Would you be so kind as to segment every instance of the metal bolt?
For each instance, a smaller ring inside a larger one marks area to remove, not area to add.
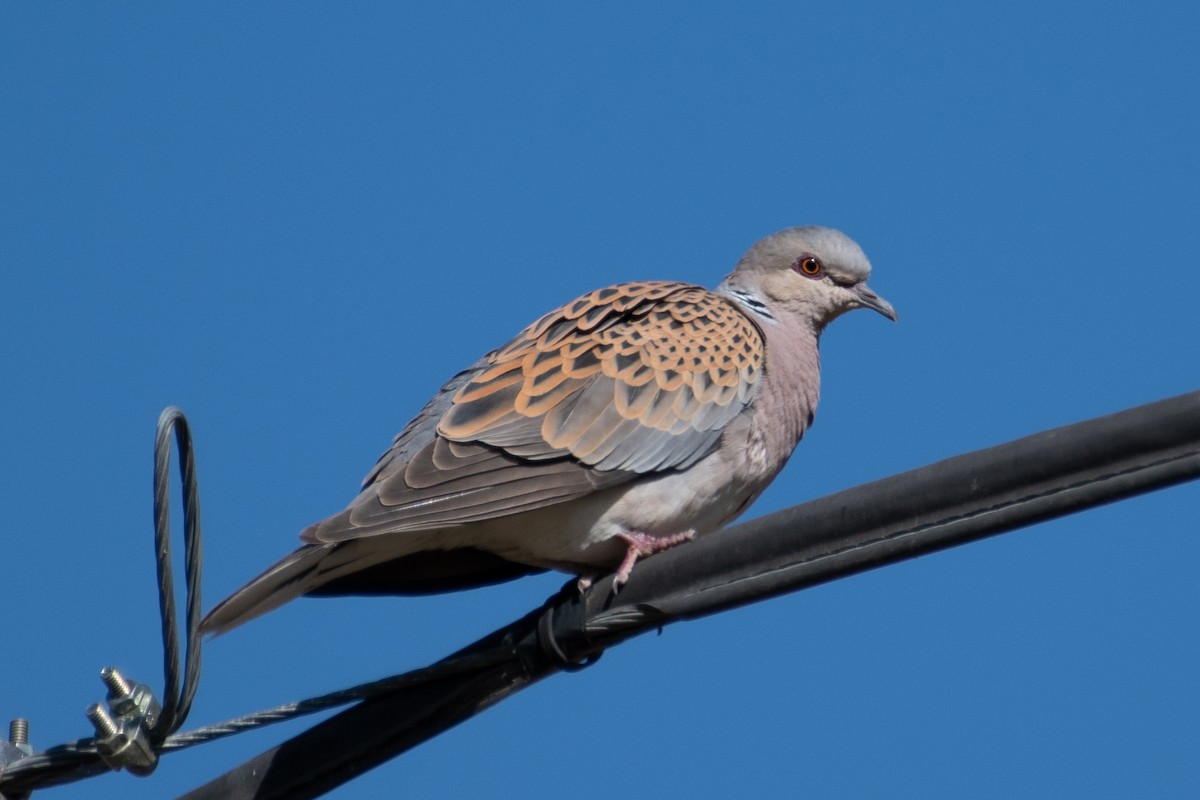
[[[9,728],[9,741],[15,745],[23,745],[28,743],[28,720],[23,718],[17,718],[10,721]]]
[[[110,697],[121,697],[130,695],[132,691],[132,687],[116,668],[111,666],[103,668],[100,672],[100,677],[109,691]]]
[[[112,719],[102,706],[98,703],[94,703],[86,709],[85,714],[88,719],[93,725],[99,738],[109,738],[114,736],[119,732],[118,728]]]

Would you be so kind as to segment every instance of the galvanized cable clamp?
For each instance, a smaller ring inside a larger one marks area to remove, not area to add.
[[[99,675],[107,688],[106,706],[93,703],[84,712],[96,731],[95,747],[102,761],[114,770],[124,769],[139,777],[151,774],[157,766],[161,744],[185,720],[199,680],[200,552],[199,500],[190,428],[182,411],[172,405],[163,410],[157,424],[154,453],[154,533],[166,683],[164,694],[166,709],[147,685],[129,681],[113,667],[104,667]],[[187,604],[186,659],[181,680],[180,656],[170,544],[169,477],[172,432],[179,450],[179,469],[183,495],[186,552]]]
[[[34,751],[28,740],[28,720],[21,718],[15,718],[9,722],[8,739],[0,739],[0,776],[2,776],[8,767],[20,761],[33,755]],[[14,800],[20,795],[12,795],[0,794],[0,800],[12,797]]]
[[[106,701],[108,709],[98,703],[89,706],[85,714],[96,730],[96,749],[102,760],[113,770],[125,769],[134,775],[145,776],[153,772],[158,762],[158,753],[151,734],[161,712],[161,704],[147,685],[128,680],[112,666],[101,669],[101,678],[108,690]]]

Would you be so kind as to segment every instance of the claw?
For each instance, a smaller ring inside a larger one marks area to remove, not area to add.
[[[617,594],[619,590],[628,580],[638,558],[653,555],[695,538],[694,529],[666,536],[655,536],[635,531],[618,534],[629,545],[624,557],[616,572],[612,585],[612,594]]]

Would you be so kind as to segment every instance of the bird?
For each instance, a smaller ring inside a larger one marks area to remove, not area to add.
[[[847,311],[865,307],[897,322],[895,308],[867,286],[871,265],[858,243],[832,227],[806,226],[781,230],[754,243],[715,290],[676,281],[648,280],[617,284],[590,292],[546,314],[447,382],[396,437],[363,481],[360,492],[346,509],[303,530],[300,546],[215,607],[202,622],[203,632],[218,635],[300,596],[424,594],[484,586],[550,569],[577,575],[580,588],[615,569],[614,590],[628,581],[637,561],[718,529],[740,515],[779,473],[815,417],[820,387],[819,339],[827,324]]]

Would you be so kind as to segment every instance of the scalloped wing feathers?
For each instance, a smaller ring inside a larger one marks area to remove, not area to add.
[[[762,377],[765,349],[761,331],[729,301],[701,287],[675,282],[635,282],[596,290],[542,317],[504,346],[452,378],[399,435],[365,480],[362,494],[345,511],[307,529],[301,536],[305,542],[336,542],[375,534],[435,529],[519,513],[570,500],[635,479],[639,475],[689,467],[717,447],[724,427],[752,403]]]
[[[764,352],[762,335],[752,322],[723,297],[700,287],[675,282],[639,282],[598,289],[545,316],[486,359],[486,366],[459,388],[437,428],[440,435],[453,441],[486,443],[531,461],[568,456],[599,470],[627,470],[642,473],[687,467],[712,450],[725,426],[750,403],[762,375]]]

